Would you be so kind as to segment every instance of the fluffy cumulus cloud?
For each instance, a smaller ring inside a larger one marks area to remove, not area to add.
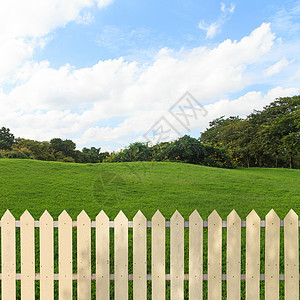
[[[140,137],[162,116],[169,118],[169,109],[185,91],[189,91],[205,108],[208,114],[190,123],[190,129],[203,130],[210,120],[221,115],[246,115],[254,109],[260,109],[276,97],[295,94],[298,89],[283,87],[272,88],[268,93],[250,92],[234,100],[224,96],[237,92],[266,79],[265,73],[271,76],[288,63],[284,60],[276,66],[276,61],[271,62],[266,69],[253,73],[253,66],[265,66],[266,56],[270,61],[270,54],[275,45],[275,37],[270,28],[270,24],[264,23],[250,34],[239,41],[226,40],[213,48],[200,47],[189,50],[174,51],[165,47],[159,51],[151,63],[145,64],[127,61],[122,58],[100,61],[92,67],[78,69],[70,65],[64,65],[57,69],[51,68],[48,61],[36,62],[28,59],[34,50],[36,38],[44,38],[47,33],[57,26],[62,26],[71,20],[75,20],[80,16],[82,8],[94,4],[91,0],[69,0],[50,1],[46,8],[33,0],[25,2],[32,7],[36,4],[44,17],[38,16],[36,10],[32,11],[33,23],[42,25],[39,29],[28,24],[21,30],[11,29],[10,38],[1,36],[2,41],[20,43],[20,47],[10,46],[16,53],[10,53],[16,64],[9,62],[10,56],[7,49],[6,68],[2,75],[5,81],[10,73],[17,84],[7,91],[0,88],[0,101],[1,105],[0,116],[1,124],[10,128],[16,136],[40,140],[48,140],[54,137],[71,138],[76,142],[79,148],[87,145],[102,146],[107,142],[118,146],[123,146]],[[31,10],[20,0],[20,9],[26,11],[29,19]],[[108,5],[111,1],[96,1],[99,6]],[[0,68],[5,65],[5,61],[1,61]],[[43,15],[44,10],[49,12]],[[222,7],[222,12],[227,7]]]
[[[64,26],[69,22],[74,21],[83,22],[88,22],[91,16],[83,11],[83,9],[98,4],[99,8],[108,5],[113,1],[107,0],[47,0],[43,1],[37,0],[30,0],[26,1],[20,0],[12,0],[8,1],[0,1],[0,83],[13,79],[9,77],[26,59],[31,58],[35,49],[44,45],[45,37],[53,30],[59,27]]]

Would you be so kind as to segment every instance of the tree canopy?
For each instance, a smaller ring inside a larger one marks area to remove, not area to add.
[[[11,149],[15,142],[15,138],[13,134],[11,133],[9,128],[2,127],[0,130],[0,149]]]
[[[262,111],[255,111],[244,119],[232,116],[228,118],[221,117],[216,119],[209,123],[209,128],[202,133],[199,139],[203,142],[218,145],[223,145],[230,150],[241,165],[254,166],[285,167],[289,166],[291,168],[300,166],[299,158],[300,154],[300,96],[288,97],[279,98],[268,105],[264,107]]]

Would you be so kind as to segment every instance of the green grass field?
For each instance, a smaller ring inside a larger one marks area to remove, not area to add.
[[[55,219],[65,208],[73,219],[84,209],[92,219],[103,209],[112,220],[121,209],[131,220],[139,208],[149,220],[158,208],[168,220],[176,209],[187,219],[192,210],[197,209],[205,220],[215,208],[224,220],[232,209],[236,210],[243,220],[253,208],[263,220],[265,215],[272,207],[282,219],[292,207],[299,215],[300,211],[300,170],[256,168],[244,169],[221,169],[180,163],[158,162],[141,162],[105,164],[79,164],[10,159],[0,159],[0,216],[8,209],[18,218],[27,209],[37,220],[46,208]]]
[[[220,169],[180,163],[154,162],[156,163],[144,162],[105,164],[76,164],[38,161],[32,160],[0,159],[0,217],[8,208],[18,220],[26,208],[37,221],[46,208],[57,221],[59,215],[65,208],[74,220],[83,208],[93,220],[102,208],[112,220],[121,209],[127,216],[131,220],[139,208],[149,220],[158,208],[168,220],[177,208],[187,221],[192,210],[197,209],[205,221],[212,211],[216,209],[224,220],[234,208],[244,221],[250,210],[255,209],[263,220],[272,207],[282,220],[291,207],[300,214],[300,170],[274,169]],[[170,229],[166,228],[166,274],[170,273]],[[223,232],[222,272],[226,274],[226,231],[224,227]],[[242,228],[242,245],[241,272],[245,275],[245,228]],[[76,229],[73,228],[73,272],[77,273],[76,244]],[[20,229],[17,227],[17,272],[21,271],[20,250]],[[207,274],[207,228],[204,228],[204,258],[203,271]],[[133,260],[132,255],[132,229],[129,229],[129,273],[132,273]],[[57,244],[58,232],[55,228],[54,269],[58,273],[58,248]],[[185,273],[188,273],[188,229],[185,228]],[[92,272],[95,273],[95,230],[92,229]],[[261,231],[261,273],[264,273],[264,229]],[[36,272],[39,273],[39,233],[36,227]],[[148,273],[151,273],[151,246],[150,229],[148,229]],[[110,271],[114,274],[113,239],[113,232],[111,228],[111,242]],[[284,273],[283,244],[281,239],[280,274]],[[166,281],[166,299],[170,299],[170,282]],[[280,282],[280,299],[284,299],[284,282]],[[226,281],[222,281],[223,299],[226,299]],[[245,299],[245,283],[243,280],[241,290],[241,299]],[[203,282],[204,299],[207,299],[207,281]],[[114,282],[111,280],[111,299],[114,299]],[[129,299],[132,299],[132,281],[129,281]],[[39,299],[39,282],[36,281],[36,299]],[[55,299],[58,299],[58,282],[55,281]],[[185,281],[185,299],[188,299],[188,282]],[[264,299],[264,282],[261,281],[261,299]],[[17,299],[20,299],[20,280],[17,284]],[[95,299],[95,282],[92,282],[92,299]],[[151,299],[151,282],[148,282],[148,299]],[[76,282],[73,283],[73,299],[76,299]]]

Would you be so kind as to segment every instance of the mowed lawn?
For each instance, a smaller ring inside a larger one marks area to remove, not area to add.
[[[100,211],[104,210],[112,220],[121,209],[131,221],[137,210],[141,210],[149,220],[158,208],[168,220],[176,209],[187,219],[194,209],[198,210],[205,221],[209,215],[215,208],[224,220],[234,208],[243,220],[253,208],[264,219],[269,210],[273,208],[282,220],[291,208],[300,215],[300,170],[257,168],[221,169],[181,163],[159,162],[147,162],[87,164],[78,164],[29,160],[7,159],[0,159],[0,217],[8,208],[18,220],[21,214],[27,209],[37,220],[46,208],[56,221],[62,210],[66,210],[74,220],[83,208],[93,220]]]

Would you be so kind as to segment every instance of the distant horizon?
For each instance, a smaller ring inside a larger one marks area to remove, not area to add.
[[[123,148],[136,141],[147,141],[149,134],[157,133],[161,130],[173,132],[170,138],[186,134],[198,138],[201,131],[208,127],[209,122],[223,115],[245,117],[255,109],[260,110],[278,97],[300,95],[300,1],[284,2],[276,0],[244,2],[230,1],[160,1],[79,0],[71,2],[64,0],[45,0],[41,6],[36,0],[23,1],[0,2],[0,125],[10,129],[15,136],[40,141],[49,141],[53,138],[70,139],[76,143],[77,149],[96,147],[109,152]]]
[[[89,148],[94,147],[99,149],[100,147],[100,152],[102,153],[107,152],[111,153],[113,152],[117,152],[127,147],[131,144],[136,142],[149,143],[149,140],[148,142],[146,138],[138,140],[133,141],[129,141],[126,145],[122,145],[118,148],[113,150],[108,150],[104,149],[101,146],[97,147],[93,145],[87,146],[83,146],[79,149],[76,143],[76,150],[80,150],[80,151],[84,148]],[[202,131],[199,131],[198,136],[192,136],[190,132],[188,131],[184,132],[180,135],[175,136],[171,139],[167,140],[167,142],[170,142],[182,137],[185,135],[187,135],[197,139],[201,137],[201,132],[203,132],[210,127],[209,126],[208,124]],[[225,117],[223,118],[233,117],[237,117],[243,119],[245,119],[247,116],[242,117],[238,115],[229,115],[231,116],[220,115],[220,116],[215,118],[215,119],[208,121],[210,122],[218,118]],[[66,139],[70,140],[75,141],[69,138],[63,138],[58,136],[54,136],[56,137],[53,137],[48,140],[37,140],[35,141],[42,142],[50,142],[50,140],[55,138],[59,138],[63,140],[67,140]],[[249,114],[253,113],[255,111],[261,111],[254,108]],[[19,139],[19,138],[23,139],[27,139],[27,138],[15,136],[15,139]],[[277,99],[274,99],[265,105],[265,106],[270,104],[271,103]],[[10,128],[9,127],[10,133],[14,134],[12,129]],[[165,142],[163,141],[158,141],[157,144],[161,143],[159,142]],[[0,128],[2,127],[1,125]]]

